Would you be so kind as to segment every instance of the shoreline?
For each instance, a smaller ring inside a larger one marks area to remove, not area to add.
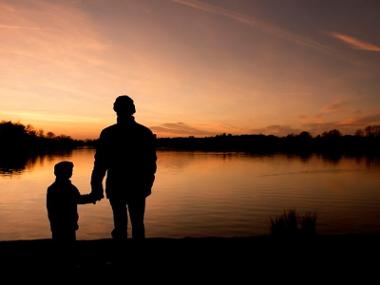
[[[245,237],[222,238],[218,237],[200,238],[148,238],[143,241],[128,240],[124,241],[115,241],[110,239],[88,240],[79,240],[71,244],[60,244],[49,239],[29,240],[0,241],[1,268],[30,267],[54,267],[58,262],[77,269],[94,268],[104,268],[129,265],[134,262],[149,260],[159,262],[163,258],[178,262],[188,262],[195,258],[199,264],[210,262],[234,265],[235,262],[240,263],[246,258],[255,257],[255,260],[267,260],[271,263],[276,263],[277,261],[289,259],[314,261],[321,257],[328,262],[332,260],[343,262],[350,260],[352,256],[363,256],[368,254],[377,257],[380,252],[380,235],[343,234],[339,235],[318,235],[307,238],[276,238],[269,235]]]
[[[49,282],[66,280],[71,282],[75,280],[98,281],[104,279],[117,282],[131,280],[143,281],[152,280],[180,284],[184,282],[200,283],[207,280],[220,283],[243,284],[263,280],[267,283],[271,281],[284,282],[302,281],[302,284],[308,284],[319,280],[322,284],[334,277],[338,281],[350,280],[353,275],[359,277],[361,281],[377,279],[378,265],[377,259],[380,253],[380,235],[355,235],[346,234],[316,236],[310,239],[277,239],[270,236],[257,236],[245,238],[181,238],[177,239],[159,238],[149,238],[142,242],[129,240],[120,243],[111,239],[93,240],[80,240],[71,245],[60,245],[48,240],[0,241],[0,266],[3,277],[8,276],[13,280],[40,280],[46,278]]]

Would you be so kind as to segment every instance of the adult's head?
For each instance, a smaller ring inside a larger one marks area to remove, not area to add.
[[[126,95],[122,95],[122,96],[117,97],[114,103],[113,108],[115,112],[116,112],[118,116],[132,116],[136,111],[135,106],[133,101],[130,97]]]
[[[54,165],[54,173],[57,178],[62,179],[68,179],[72,176],[73,166],[74,166],[72,162],[68,161],[62,161]]]

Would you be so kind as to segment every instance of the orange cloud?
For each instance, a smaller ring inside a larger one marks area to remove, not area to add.
[[[16,29],[27,30],[41,30],[41,28],[37,27],[22,26],[14,25],[10,25],[0,24],[0,29],[14,29],[18,30]]]
[[[356,38],[344,34],[333,32],[328,34],[333,37],[350,46],[351,48],[356,49],[374,52],[380,52],[380,46],[378,45],[372,44]]]
[[[90,116],[86,116],[62,114],[52,114],[51,112],[47,112],[17,111],[0,111],[0,115],[4,117],[9,117],[17,120],[24,121],[42,122],[59,123],[67,123],[65,124],[74,123],[78,123],[82,124],[87,123],[96,123],[100,124],[102,121],[98,118]]]
[[[35,1],[29,6],[14,4],[10,5],[0,4],[0,35],[2,39],[2,45],[0,48],[0,53],[11,56],[24,57],[28,60],[38,60],[53,65],[60,70],[64,69],[72,71],[82,64],[100,66],[103,62],[98,56],[107,49],[107,45],[101,35],[96,31],[91,22],[84,13],[75,8],[65,4],[56,2],[52,3],[45,1]]]
[[[82,137],[81,132],[94,137],[102,125],[101,120],[106,121],[112,114],[107,117],[104,112],[95,116],[93,106],[104,102],[102,88],[105,82],[112,81],[113,72],[109,72],[107,59],[109,45],[105,37],[96,28],[93,21],[86,13],[68,1],[36,1],[27,2],[11,1],[7,3],[0,1],[0,35],[2,42],[0,49],[0,59],[1,73],[0,80],[2,104],[0,111],[1,119],[5,119],[22,122],[57,133],[63,133]],[[86,130],[93,129],[97,128],[91,133]]]

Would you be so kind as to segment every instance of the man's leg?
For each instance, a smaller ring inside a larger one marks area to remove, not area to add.
[[[145,198],[140,198],[136,199],[131,199],[128,203],[128,208],[130,216],[132,227],[132,239],[139,240],[145,239],[144,215],[145,211]]]
[[[52,232],[52,238],[54,241],[63,242],[71,242],[76,241],[76,231],[74,230],[67,230],[63,229],[65,230],[56,230]]]
[[[128,218],[126,205],[126,201],[121,199],[110,199],[110,203],[112,208],[113,213],[114,225],[114,229],[111,234],[113,239],[127,239],[127,234]]]

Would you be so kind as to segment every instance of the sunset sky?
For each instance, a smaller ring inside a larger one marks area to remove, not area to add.
[[[127,94],[135,100],[137,121],[151,128],[159,137],[172,136],[208,136],[223,133],[261,133],[281,135],[307,130],[315,134],[334,128],[350,133],[367,125],[380,123],[380,0],[189,0],[0,0],[0,120],[10,120],[32,125],[36,128],[78,138],[97,138],[101,129],[115,122],[112,104],[118,95]]]

